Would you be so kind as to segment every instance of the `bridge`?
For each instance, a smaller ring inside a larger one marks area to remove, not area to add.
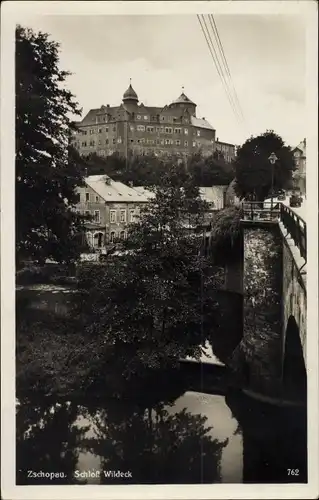
[[[231,270],[237,281],[237,291],[233,279],[232,290],[241,293],[243,298],[242,338],[233,353],[229,363],[235,374],[235,379],[245,392],[259,399],[271,402],[280,402],[284,404],[304,404],[306,399],[306,373],[307,359],[306,355],[307,265],[307,230],[305,221],[291,209],[283,204],[277,204],[274,208],[258,202],[251,202],[242,204],[241,224],[242,228],[242,257],[236,268]]]

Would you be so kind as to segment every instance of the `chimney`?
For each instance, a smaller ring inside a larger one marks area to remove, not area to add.
[[[205,120],[205,117],[202,117],[203,120]]]

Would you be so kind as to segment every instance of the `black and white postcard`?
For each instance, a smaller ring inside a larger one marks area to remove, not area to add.
[[[139,2],[7,1],[2,7],[1,32],[1,195],[2,493],[3,500],[81,499],[318,498],[318,253],[317,2],[282,1]]]

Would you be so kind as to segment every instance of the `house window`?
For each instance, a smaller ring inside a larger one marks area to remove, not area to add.
[[[110,235],[110,242],[113,243],[115,239],[115,232],[111,232]]]
[[[123,240],[127,237],[126,236],[125,231],[121,231],[120,234],[120,239]]]
[[[141,119],[141,115],[137,115],[137,119],[140,120]]]
[[[116,221],[116,211],[114,210],[110,210],[110,223],[115,223]]]
[[[186,139],[184,142],[184,146],[187,147],[188,147],[188,142]]]
[[[90,195],[87,191],[85,194],[86,203],[87,202],[91,201],[90,200]]]
[[[181,141],[179,140],[174,141],[176,142],[176,145],[180,145],[181,143]]]
[[[94,213],[94,221],[98,223],[100,222],[100,210],[95,210]]]
[[[188,128],[185,128],[184,131],[185,135],[188,135]]]
[[[85,216],[90,216],[90,211],[89,210],[85,210],[84,213]]]
[[[200,137],[201,133],[200,135],[200,130],[197,130],[197,136]]]
[[[99,201],[99,196],[95,196],[95,202],[98,203]]]
[[[133,210],[130,210],[130,222],[134,222],[135,218],[135,210],[131,209]]]
[[[125,223],[126,221],[126,210],[120,210],[120,221],[121,223]]]

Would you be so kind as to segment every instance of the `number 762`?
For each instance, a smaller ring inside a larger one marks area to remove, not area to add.
[[[287,469],[288,476],[289,475],[294,476],[298,476],[299,474],[299,469]]]

